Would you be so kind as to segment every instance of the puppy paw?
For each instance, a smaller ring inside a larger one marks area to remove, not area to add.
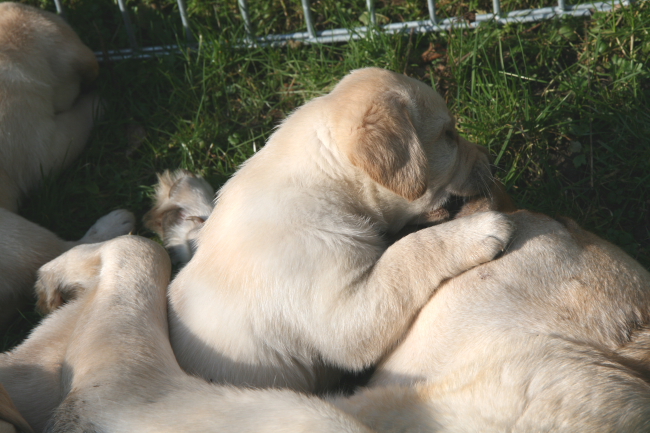
[[[79,240],[79,243],[94,243],[106,241],[122,235],[129,234],[135,227],[135,218],[133,214],[126,210],[120,209],[111,212],[98,220],[87,232],[82,239]]]
[[[476,265],[490,261],[505,250],[511,239],[515,231],[515,227],[514,223],[509,216],[495,211],[477,213],[457,220],[466,226],[466,234],[471,237],[467,243],[471,257]]]
[[[63,304],[78,297],[87,288],[95,286],[101,265],[101,258],[98,253],[104,244],[100,243],[88,243],[73,248],[42,266],[37,273],[37,280],[35,284],[35,292],[37,299],[36,307],[40,313],[46,314],[54,310]]]
[[[63,296],[56,278],[54,278],[46,272],[43,274],[39,273],[38,279],[35,284],[35,293],[37,300],[36,305],[36,309],[41,315],[46,315],[61,306],[64,302]]]

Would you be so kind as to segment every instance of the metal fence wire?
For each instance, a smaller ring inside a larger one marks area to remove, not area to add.
[[[534,22],[569,16],[577,17],[590,15],[595,12],[609,11],[618,7],[628,6],[633,0],[616,0],[568,5],[565,0],[558,0],[557,6],[517,10],[506,12],[502,11],[500,0],[493,0],[492,13],[476,14],[471,21],[461,17],[438,18],[435,0],[426,0],[428,16],[418,20],[378,25],[374,0],[366,0],[367,11],[371,25],[351,28],[339,28],[316,31],[311,9],[310,0],[301,0],[304,15],[306,31],[282,34],[254,35],[247,0],[237,0],[238,6],[244,25],[247,37],[239,43],[243,46],[280,46],[292,41],[323,44],[343,42],[366,37],[372,30],[389,34],[404,32],[422,33],[447,31],[451,28],[475,28],[483,23],[491,21],[501,24]],[[99,61],[112,60],[119,60],[131,58],[148,58],[180,51],[183,47],[176,45],[165,45],[142,47],[138,45],[125,0],[117,0],[130,46],[129,48],[99,52],[95,52]],[[194,43],[185,1],[177,0],[180,19],[185,32],[186,42],[190,46]],[[65,10],[61,0],[54,0],[57,12],[65,17]]]

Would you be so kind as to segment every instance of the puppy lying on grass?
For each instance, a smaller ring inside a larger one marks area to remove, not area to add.
[[[6,2],[0,4],[0,330],[4,328],[16,313],[18,307],[30,297],[36,271],[40,266],[78,243],[99,242],[130,232],[134,226],[134,216],[125,210],[115,211],[102,218],[77,242],[65,242],[49,231],[15,214],[21,198],[39,183],[43,176],[60,171],[79,155],[89,136],[96,115],[100,114],[99,100],[96,95],[80,93],[97,76],[98,66],[93,53],[60,17],[22,4]]]
[[[124,236],[104,243],[78,246],[45,265],[39,272],[39,286],[44,292],[74,285],[76,297],[46,318],[25,342],[9,354],[0,354],[0,378],[20,411],[36,432],[64,433],[171,432],[236,432],[240,433],[315,432],[329,433],[370,431],[352,418],[320,399],[286,390],[253,390],[213,385],[183,372],[174,358],[167,332],[166,289],[169,281],[170,261],[161,245],[137,236]]]
[[[368,387],[352,397],[336,399],[336,404],[379,432],[643,432],[650,431],[650,274],[620,249],[578,227],[576,223],[567,219],[556,220],[540,214],[521,211],[511,214],[518,231],[503,257],[479,266],[444,283],[423,309],[400,344],[381,362]]]
[[[342,80],[330,94],[307,103],[285,120],[263,149],[250,158],[219,192],[215,209],[198,233],[196,253],[170,285],[170,336],[175,354],[184,370],[217,383],[265,387],[286,387],[306,391],[320,391],[337,383],[340,369],[357,371],[375,363],[401,337],[416,314],[441,282],[491,259],[505,248],[513,229],[507,216],[494,212],[484,212],[416,232],[389,246],[388,237],[409,223],[422,220],[442,209],[452,195],[475,195],[493,183],[485,150],[461,138],[442,99],[432,88],[413,79],[378,68],[357,70]]]

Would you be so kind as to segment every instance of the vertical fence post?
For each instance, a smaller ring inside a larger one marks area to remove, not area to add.
[[[493,11],[494,17],[497,21],[500,20],[501,16],[501,9],[500,0],[493,0]]]
[[[309,36],[312,40],[316,38],[316,33],[311,12],[309,0],[301,0],[305,17],[305,19]]]
[[[253,44],[255,39],[253,31],[252,25],[248,11],[248,5],[246,0],[238,0],[238,4],[240,12],[244,21],[245,30],[250,44]]]
[[[436,26],[438,24],[436,14],[435,4],[434,0],[427,0],[428,9],[430,18],[431,21],[433,26]]]
[[[565,0],[558,0],[558,6],[557,8],[559,13],[562,14],[565,10],[566,12],[566,4]]]
[[[193,39],[189,24],[186,8],[184,0],[176,0],[179,8],[179,12],[181,17],[182,24],[184,28],[187,42],[188,43],[192,42]]]
[[[377,26],[377,20],[376,16],[374,0],[367,0],[366,2],[371,25],[373,26]]]
[[[62,0],[54,0],[57,12],[64,20],[67,20],[66,14],[62,4],[61,1]]]
[[[126,33],[129,40],[129,43],[133,51],[138,50],[138,47],[133,29],[130,18],[127,11],[124,0],[118,0],[118,4],[120,9],[125,26]]]

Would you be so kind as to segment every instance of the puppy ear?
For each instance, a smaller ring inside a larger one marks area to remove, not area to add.
[[[412,201],[422,196],[427,189],[428,177],[428,164],[427,157],[424,151],[403,97],[395,92],[383,93],[380,99],[374,101],[362,118],[361,124],[357,128],[356,138],[349,155],[350,161],[369,175],[374,181],[405,198]]]

